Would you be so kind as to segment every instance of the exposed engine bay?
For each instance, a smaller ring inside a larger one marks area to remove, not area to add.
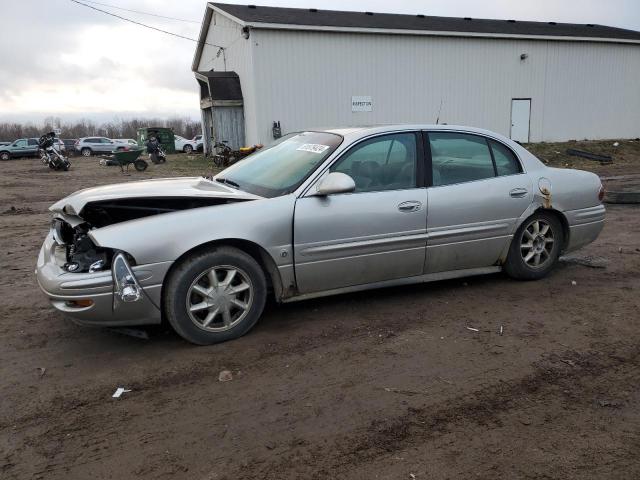
[[[81,273],[102,271],[110,268],[111,262],[115,253],[112,249],[99,247],[94,243],[89,235],[89,231],[111,225],[156,215],[241,201],[244,200],[206,197],[200,198],[182,197],[159,198],[138,198],[114,199],[87,203],[80,213],[73,218],[78,221],[72,224],[65,216],[57,216],[53,219],[52,230],[57,244],[66,247],[66,261],[63,267],[65,271]]]

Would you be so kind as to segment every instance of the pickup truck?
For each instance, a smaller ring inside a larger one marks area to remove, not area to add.
[[[19,139],[6,146],[0,146],[0,160],[8,160],[12,158],[27,157],[33,157],[37,156],[38,150],[38,139],[34,138],[27,138],[25,139]]]

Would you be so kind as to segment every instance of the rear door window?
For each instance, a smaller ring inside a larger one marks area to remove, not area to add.
[[[434,186],[455,184],[491,178],[495,176],[495,172],[491,154],[486,138],[480,136],[453,132],[428,132],[429,140],[431,150],[433,182]]]

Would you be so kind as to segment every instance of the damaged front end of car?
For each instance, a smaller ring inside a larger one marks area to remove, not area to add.
[[[36,270],[38,283],[54,307],[78,323],[86,325],[107,326],[158,324],[161,320],[160,307],[160,295],[162,281],[172,262],[140,266],[136,265],[135,259],[125,252],[97,246],[89,235],[90,227],[84,222],[73,227],[60,216],[56,216],[39,254]]]
[[[79,323],[100,326],[126,326],[156,324],[161,322],[161,297],[163,281],[175,258],[164,248],[175,240],[175,234],[163,236],[164,228],[148,228],[154,217],[165,216],[174,218],[184,212],[261,198],[205,179],[193,178],[160,179],[96,187],[79,191],[55,203],[50,209],[53,214],[51,227],[40,252],[36,269],[38,283],[54,307]],[[149,251],[162,254],[149,258]],[[167,217],[166,224],[170,225],[173,220]]]

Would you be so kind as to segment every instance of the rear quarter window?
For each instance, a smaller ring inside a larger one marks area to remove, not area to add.
[[[490,145],[493,153],[498,176],[511,175],[521,173],[522,169],[519,161],[513,152],[509,148],[502,144],[493,140],[489,140]]]

